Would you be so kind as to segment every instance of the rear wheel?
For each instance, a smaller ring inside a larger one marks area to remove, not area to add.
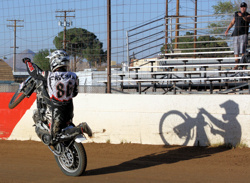
[[[9,103],[9,108],[12,109],[16,107],[25,97],[25,94],[21,92],[20,93],[18,89],[16,92]]]
[[[58,165],[63,173],[69,176],[80,176],[85,171],[87,164],[87,158],[85,150],[83,145],[81,144],[83,143],[77,143],[75,142],[72,144],[67,148],[65,148],[65,152],[60,156],[55,156],[56,161]]]

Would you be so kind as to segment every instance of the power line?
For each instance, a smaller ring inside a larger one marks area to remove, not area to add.
[[[59,21],[59,26],[63,26],[64,28],[64,33],[63,40],[64,50],[66,50],[66,41],[67,43],[66,36],[66,27],[70,27],[72,25],[72,21],[68,22],[67,23],[67,18],[70,17],[76,18],[74,17],[76,16],[67,16],[67,13],[74,12],[76,11],[74,10],[63,10],[59,11],[56,11],[56,13],[64,13],[64,15],[62,16],[55,16],[57,17],[64,18],[64,21],[63,22]]]
[[[22,25],[17,25],[17,22],[24,22],[24,20],[19,20],[13,19],[15,20],[8,20],[6,21],[10,21],[14,22],[14,25],[7,25],[7,27],[14,27],[14,46],[10,48],[13,48],[13,72],[17,71],[16,70],[16,48],[19,48],[17,47],[16,46],[16,28],[19,27],[25,27]]]

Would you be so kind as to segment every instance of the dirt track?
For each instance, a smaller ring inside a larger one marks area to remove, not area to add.
[[[0,140],[0,182],[3,183],[9,182],[13,183],[20,182],[75,182],[117,182],[185,182],[228,182],[250,182],[250,149],[246,148],[228,149],[219,147],[211,148],[187,147],[159,146],[128,144],[111,145],[113,144],[85,144],[85,148],[88,156],[88,163],[86,171],[84,175],[80,177],[69,177],[64,175],[58,167],[52,154],[46,146],[39,142],[29,141],[8,141]]]

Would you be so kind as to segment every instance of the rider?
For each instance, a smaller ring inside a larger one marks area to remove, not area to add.
[[[37,80],[37,85],[42,87],[38,87],[37,92],[37,104],[38,110],[34,113],[33,118],[36,124],[39,121],[43,121],[42,115],[39,113],[44,113],[47,117],[51,116],[50,120],[51,144],[55,143],[57,136],[62,132],[61,130],[71,124],[72,124],[73,112],[73,103],[72,98],[78,94],[78,78],[76,74],[72,72],[67,71],[69,63],[69,57],[67,53],[63,50],[56,50],[45,58],[49,58],[50,67],[51,71],[42,71],[36,64],[32,63],[29,58],[23,58],[23,62],[26,64],[28,72],[31,76]],[[88,127],[87,123],[82,123],[78,126],[77,126],[80,131],[86,133],[91,137],[92,133],[91,129]],[[47,109],[44,110],[42,107],[43,103],[46,103]]]

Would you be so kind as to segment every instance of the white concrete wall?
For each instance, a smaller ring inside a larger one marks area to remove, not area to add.
[[[90,141],[101,143],[109,142],[112,143],[130,143],[153,144],[158,144],[198,145],[202,145],[226,143],[230,143],[234,145],[241,143],[250,146],[250,102],[250,95],[136,95],[114,94],[79,94],[74,100],[75,112],[74,123],[77,124],[84,121],[88,122],[94,133],[94,137]],[[34,131],[32,117],[32,111],[35,107],[35,103],[26,113],[14,130],[9,139],[20,139],[22,140],[29,139],[38,140]]]

